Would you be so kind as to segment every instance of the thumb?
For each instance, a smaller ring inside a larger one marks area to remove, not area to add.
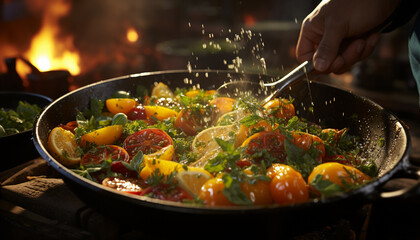
[[[341,43],[344,38],[344,34],[342,30],[344,28],[337,25],[332,27],[330,23],[330,26],[326,26],[325,27],[324,35],[323,36],[314,55],[314,66],[316,70],[320,72],[324,72],[328,70],[336,58],[338,54]]]

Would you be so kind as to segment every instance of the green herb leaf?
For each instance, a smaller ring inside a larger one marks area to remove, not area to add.
[[[123,113],[117,113],[117,115],[116,113],[112,119],[112,125],[122,125],[124,127],[128,120],[127,121],[127,116]]]
[[[288,139],[286,138],[284,142],[285,150],[287,155],[286,159],[286,163],[294,168],[301,173],[304,178],[307,178],[312,171],[314,167],[321,163],[317,160],[320,152],[317,148],[312,145],[310,149],[306,151],[300,148]]]
[[[137,172],[140,173],[140,171],[143,167],[143,159],[144,155],[142,151],[140,151],[131,159],[130,163],[129,163],[122,161],[122,163],[128,170],[132,170]]]
[[[233,203],[240,205],[252,205],[252,201],[247,197],[241,189],[240,187],[240,183],[229,174],[225,173],[222,177],[225,187],[223,190],[223,193],[228,199],[230,201]]]
[[[322,197],[329,197],[343,193],[345,190],[344,188],[328,180],[324,180],[322,175],[318,174],[315,177],[309,184],[321,193]]]

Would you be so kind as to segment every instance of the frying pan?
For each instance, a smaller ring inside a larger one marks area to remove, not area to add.
[[[306,216],[313,221],[313,217],[323,215],[327,213],[337,214],[339,210],[353,205],[357,206],[391,196],[381,191],[381,186],[399,173],[404,173],[418,178],[417,169],[409,163],[409,153],[411,146],[410,138],[407,129],[398,118],[369,99],[317,82],[300,81],[282,92],[282,97],[294,97],[297,115],[326,127],[341,129],[347,127],[352,135],[360,136],[363,143],[362,147],[363,157],[374,159],[379,169],[379,178],[356,190],[332,198],[316,199],[305,203],[288,206],[271,205],[263,206],[211,207],[176,203],[121,193],[88,180],[75,174],[57,161],[47,152],[47,142],[49,131],[58,125],[75,119],[77,110],[82,110],[88,107],[90,98],[106,99],[115,92],[121,90],[134,92],[138,84],[151,87],[155,82],[163,82],[173,89],[177,87],[190,87],[194,85],[204,89],[215,89],[225,82],[238,80],[255,81],[269,81],[271,77],[254,74],[245,74],[226,71],[208,70],[196,70],[191,72],[180,70],[134,74],[102,81],[80,88],[57,99],[44,110],[39,116],[33,131],[35,145],[41,156],[46,159],[51,166],[60,173],[67,184],[77,195],[89,205],[105,213],[119,218],[133,217],[142,224],[152,223],[151,219],[161,219],[163,215],[171,225],[182,224],[177,219],[194,219],[194,221],[188,220],[188,224],[197,224],[201,226],[202,221],[233,222],[241,222],[252,221],[253,223],[269,221],[271,225],[274,221],[283,223],[291,221],[290,215],[296,217],[295,221],[301,222]],[[415,192],[415,188],[408,191],[392,194],[400,197]]]

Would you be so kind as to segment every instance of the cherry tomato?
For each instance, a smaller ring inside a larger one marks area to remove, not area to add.
[[[244,193],[251,201],[254,205],[265,205],[270,204],[274,201],[273,200],[271,196],[270,186],[270,182],[269,181],[257,180],[256,182],[252,184],[247,181],[244,182],[239,185],[241,189]]]
[[[233,110],[233,106],[236,100],[228,97],[218,97],[210,101],[210,104],[215,106],[216,115],[217,114],[220,116],[228,112],[230,112]]]
[[[321,132],[321,136],[325,141],[334,146],[337,145],[341,137],[347,130],[347,129],[338,130],[336,129],[332,129],[328,128],[330,129],[323,129]]]
[[[237,140],[236,144],[239,145],[241,145],[250,135],[254,129],[261,129],[264,131],[272,131],[272,127],[271,126],[267,121],[263,120],[261,121],[260,121],[254,125],[248,127],[242,124],[237,135]]]
[[[173,145],[173,142],[170,136],[164,131],[160,129],[154,128],[147,129],[141,130],[129,136],[124,140],[123,145],[124,149],[126,149],[131,158],[134,156],[141,150],[145,154],[151,154],[160,150],[165,147],[169,145]]]
[[[256,153],[266,151],[273,157],[277,159],[282,162],[286,160],[286,156],[284,148],[284,144],[285,136],[277,132],[271,131],[262,131],[264,132],[259,132],[253,135],[248,138],[243,142],[242,147],[245,147],[245,154],[251,156]],[[259,163],[262,159],[262,157],[253,160]]]
[[[208,117],[205,111],[203,110],[198,111],[195,109],[182,109],[178,114],[175,120],[174,126],[182,131],[189,136],[193,136],[195,135],[206,127],[208,127],[213,117],[211,113]]]
[[[138,105],[132,109],[127,113],[127,117],[128,119],[133,121],[134,120],[147,120],[147,115],[144,106],[141,104]]]
[[[295,114],[295,109],[293,105],[289,100],[276,98],[276,99],[271,100],[264,105],[265,111],[266,114],[270,116],[275,116],[275,117],[284,119],[287,121],[292,118]]]
[[[305,181],[300,173],[289,166],[282,164],[273,164],[267,171],[267,175],[272,178],[270,185],[271,195],[275,203],[285,205],[306,202],[309,198],[309,194],[308,187]]]
[[[184,200],[191,200],[194,198],[184,190],[182,188],[175,186],[176,187],[163,184],[160,184],[162,185],[148,187],[143,190],[140,195],[142,196],[146,196],[157,199],[171,201],[177,202],[181,202]]]
[[[145,184],[142,180],[134,178],[113,177],[107,177],[109,178],[105,178],[102,182],[102,185],[115,189],[115,190],[137,195],[140,195],[142,191]]]
[[[254,163],[249,159],[245,159],[243,158],[241,159],[236,162],[236,166],[240,167],[241,168],[248,167],[252,165]]]
[[[301,133],[293,132],[293,143],[307,152],[314,143],[315,148],[316,148],[320,151],[319,160],[325,156],[326,152],[324,142],[318,137],[317,136],[306,133]]]
[[[345,182],[349,185],[360,184],[371,179],[370,177],[359,170],[351,166],[344,165],[336,162],[330,162],[324,163],[319,165],[315,167],[311,173],[308,178],[308,182],[311,183],[316,175],[322,175],[324,180],[328,180],[332,182],[345,188],[347,188]]]
[[[116,172],[114,173],[119,173],[126,177],[136,177],[137,175],[136,171],[126,169],[122,162],[128,162],[130,161],[128,153],[125,149],[115,145],[104,145],[93,148],[86,153],[82,158],[80,162],[81,166],[87,166],[91,164],[95,164],[97,165],[101,164],[104,160],[111,159],[112,163],[111,164],[111,171]],[[98,182],[102,182],[103,176],[100,175],[107,173],[104,171],[100,171],[91,174]]]
[[[224,185],[223,181],[220,177],[216,177],[216,178],[209,179],[202,187],[199,195],[200,199],[202,199],[205,205],[214,206],[233,206],[234,204],[230,202],[227,198],[223,193]]]
[[[106,106],[109,112],[110,112],[113,114],[122,113],[126,114],[136,107],[137,103],[136,100],[129,98],[111,98],[106,100]]]

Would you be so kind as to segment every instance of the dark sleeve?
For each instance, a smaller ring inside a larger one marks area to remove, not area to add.
[[[395,10],[391,15],[384,23],[384,24],[380,26],[385,27],[382,31],[383,32],[390,32],[396,29],[397,28],[402,26],[412,19],[415,14],[419,11],[420,7],[420,0],[402,0]]]

